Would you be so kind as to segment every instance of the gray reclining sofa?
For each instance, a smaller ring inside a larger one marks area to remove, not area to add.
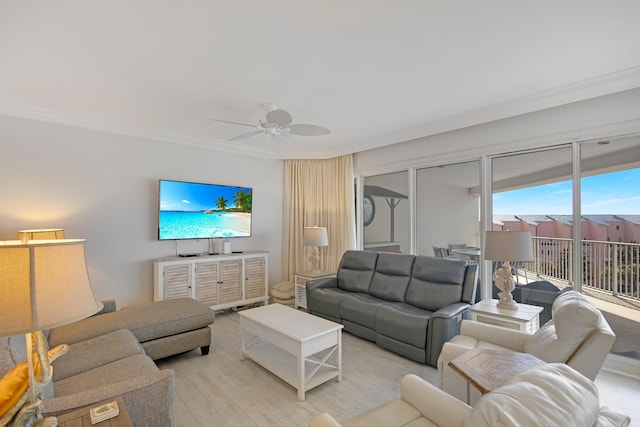
[[[336,277],[318,279],[307,283],[307,308],[310,313],[343,324],[346,331],[352,334],[374,342],[380,346],[413,360],[435,366],[443,344],[459,333],[460,324],[468,307],[474,302],[477,283],[477,264],[462,260],[411,255],[349,250],[343,254]]]

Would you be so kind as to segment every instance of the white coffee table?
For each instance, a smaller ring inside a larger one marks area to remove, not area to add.
[[[250,358],[270,371],[298,390],[298,400],[304,401],[306,391],[336,377],[339,382],[342,378],[341,332],[343,325],[279,304],[272,304],[265,306],[239,311],[242,340],[241,359]]]

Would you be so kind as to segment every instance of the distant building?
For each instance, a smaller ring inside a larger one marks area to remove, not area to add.
[[[581,224],[582,240],[606,241],[622,243],[640,243],[640,215],[583,215]],[[533,236],[542,237],[571,239],[573,230],[573,217],[569,215],[493,215],[493,230],[500,231],[530,231]]]

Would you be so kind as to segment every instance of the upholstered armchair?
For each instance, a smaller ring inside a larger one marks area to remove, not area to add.
[[[533,334],[526,333],[492,325],[466,320],[461,323],[460,333],[444,345],[438,360],[438,369],[441,374],[441,388],[459,399],[467,401],[467,382],[447,364],[466,351],[473,349],[505,350],[529,353],[546,362],[552,363],[557,362],[565,363],[593,381],[617,338],[602,314],[588,298],[575,291],[562,292],[555,300],[552,307],[552,319]],[[469,400],[472,405],[480,397],[480,393],[472,387]]]
[[[601,427],[629,426],[629,417],[600,406],[598,391],[593,382],[565,364],[558,363],[544,365],[516,375],[503,386],[483,396],[473,408],[413,374],[401,378],[400,396],[341,424],[330,415],[326,413],[317,416],[311,420],[309,427],[367,427],[371,426],[390,427],[413,426],[468,427],[484,427],[503,426],[507,427],[526,426]]]

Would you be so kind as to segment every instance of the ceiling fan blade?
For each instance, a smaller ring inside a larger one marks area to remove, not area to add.
[[[258,127],[257,126],[253,124],[248,124],[239,122],[224,120],[212,118],[211,120],[223,123],[233,124],[237,125],[246,126],[254,128]]]
[[[234,141],[247,138],[260,134],[264,133],[265,132],[261,130],[257,130],[257,131],[250,132],[234,136],[234,137],[229,138],[229,141]]]
[[[281,127],[289,125],[292,121],[292,116],[287,111],[278,109],[267,112],[266,118],[269,123],[274,123]]]
[[[326,128],[320,126],[308,124],[293,124],[289,126],[289,133],[296,135],[305,136],[320,136],[329,134],[330,130]]]

